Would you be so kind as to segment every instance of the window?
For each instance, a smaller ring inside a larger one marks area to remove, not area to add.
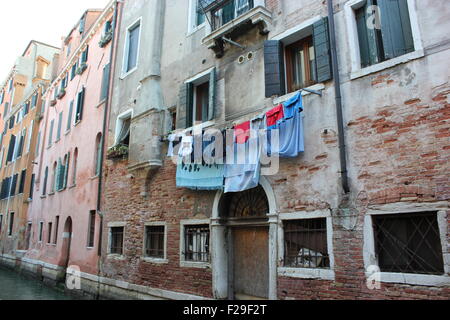
[[[333,77],[328,17],[323,18],[319,16],[316,16],[270,40],[265,41],[264,46],[265,91],[267,99],[274,96],[282,96],[316,84],[325,82],[331,80]]]
[[[79,123],[82,119],[83,115],[84,102],[85,96],[85,89],[83,86],[83,89],[78,93],[77,98],[76,110],[75,119],[75,124]]]
[[[108,64],[104,66],[103,70],[102,85],[101,90],[100,101],[102,101],[106,99],[108,95],[109,87],[108,89],[110,77],[110,72],[111,64]]]
[[[35,174],[32,174],[30,185],[29,195],[29,199],[31,200],[33,199],[33,195],[35,183]]]
[[[10,79],[9,84],[9,91],[10,93],[13,89],[13,83],[14,85],[13,80],[14,79]]]
[[[94,247],[95,235],[96,216],[96,211],[91,211],[89,215],[89,222],[88,241],[88,246],[89,248],[93,248]]]
[[[185,261],[198,262],[210,262],[210,247],[209,243],[210,239],[210,230],[208,225],[198,225],[196,226],[185,226],[184,231],[184,250],[183,255]]]
[[[71,68],[71,73],[70,80],[73,80],[76,75],[77,67],[78,69],[77,63],[75,63]]]
[[[214,120],[216,103],[215,102],[216,78],[216,70],[214,68],[201,74],[195,78],[187,81],[182,87],[180,93],[180,104],[181,108],[185,108],[185,110],[180,109],[177,115],[181,116],[185,115],[185,129],[205,122]]]
[[[140,34],[140,19],[139,21],[129,28],[128,27],[127,35],[125,53],[124,62],[123,73],[126,74],[133,70],[137,67],[139,50]]]
[[[100,174],[102,163],[102,134],[100,133],[99,132],[96,138],[95,153],[95,163],[94,161],[95,173],[94,171],[95,176],[101,175]]]
[[[330,268],[330,261],[328,253],[327,236],[327,222],[325,217],[320,219],[312,219],[300,220],[284,221],[284,246],[285,250],[284,255],[284,267],[303,268]]]
[[[9,196],[12,197],[16,195],[17,184],[18,180],[18,174],[14,174],[16,175],[13,175],[10,191],[10,192]]]
[[[71,101],[69,105],[69,111],[67,121],[66,128],[66,132],[69,132],[71,130],[72,120],[73,113],[74,101]]]
[[[49,132],[48,148],[49,147],[51,147],[53,142],[52,139],[53,141],[53,136],[54,124],[54,120],[51,120]]]
[[[215,30],[226,24],[231,21],[253,8],[254,6],[253,0],[231,0],[227,1],[221,1],[224,3],[219,6],[211,11],[212,21],[212,29]]]
[[[361,67],[366,67],[401,56],[414,51],[414,42],[412,32],[407,0],[368,0],[361,3],[362,7],[355,9],[355,14],[357,29],[361,61]],[[368,22],[373,16],[377,20],[379,19],[380,27],[375,24],[372,28]]]
[[[15,135],[11,135],[8,151],[6,164],[7,163],[13,161],[14,152],[15,152],[16,143],[16,139]]]
[[[18,158],[22,156],[23,152],[24,143],[26,134],[26,130],[25,128],[22,132],[22,135],[20,136],[19,143],[17,149],[16,157],[14,158]]]
[[[14,221],[14,217],[15,213],[13,212],[11,212],[10,215],[8,230],[8,236],[12,236],[13,234]]]
[[[78,155],[78,148],[75,148],[74,155],[73,167],[72,178],[72,186],[74,186],[76,185],[77,173]]]
[[[1,235],[3,223],[3,216],[4,215],[0,214],[0,235]]]
[[[26,170],[23,170],[21,173],[19,186],[19,190],[18,194],[23,194],[25,185],[26,174]]]
[[[443,254],[436,212],[423,212],[425,213],[403,214],[372,216],[373,221],[375,244],[375,252],[378,259],[378,264],[382,272],[426,274],[431,274],[440,275],[444,274],[444,269]]]
[[[49,222],[48,224],[48,228],[47,243],[49,244],[51,243],[52,233],[52,222]]]
[[[130,136],[131,122],[132,112],[130,111],[124,114],[119,116],[117,120],[116,129],[116,141],[115,146],[120,145],[129,146],[130,140]]]
[[[63,119],[63,112],[60,112],[59,115],[57,131],[56,142],[60,140],[61,136],[61,132]]]
[[[288,93],[297,91],[300,89],[308,87],[317,83],[315,52],[312,37],[308,37],[285,47],[286,62],[287,82]]]
[[[31,102],[31,109],[34,109],[35,108],[37,104],[38,95],[37,93],[33,95]]]
[[[40,152],[40,147],[41,135],[41,131],[39,131],[36,143],[35,156],[36,159],[39,156]]]
[[[58,216],[56,216],[55,223],[55,230],[53,244],[57,244],[58,237],[59,221],[60,217]]]
[[[145,257],[152,258],[161,259],[165,259],[165,226],[146,226],[145,231]]]
[[[87,46],[83,52],[82,52],[79,63],[79,66],[82,67],[87,64],[88,58],[89,46]]]
[[[45,170],[43,186],[42,191],[42,196],[45,196],[47,192],[47,186],[48,180],[49,168],[47,167],[46,166]]]
[[[124,227],[112,227],[110,230],[111,239],[110,244],[110,254],[124,255],[123,254],[123,245]]]
[[[39,236],[38,241],[41,242],[42,242],[43,238],[43,228],[44,224],[45,223],[41,222],[39,224]]]
[[[199,1],[201,0],[197,0],[196,13],[195,25],[196,27],[201,25],[204,24],[206,19],[205,14],[203,10],[199,4]]]
[[[30,151],[31,145],[31,141],[33,133],[34,125],[34,120],[32,120],[28,130],[29,132],[27,138],[26,151],[27,155]]]

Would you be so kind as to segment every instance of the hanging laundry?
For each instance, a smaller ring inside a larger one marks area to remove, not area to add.
[[[178,134],[172,134],[168,136],[169,145],[167,157],[173,157],[176,146],[180,143],[180,135]]]
[[[239,192],[251,189],[259,186],[261,167],[260,161],[262,150],[262,140],[259,139],[259,130],[265,129],[265,125],[264,116],[262,116],[251,120],[251,134],[248,140],[243,144],[239,144],[236,139],[232,147],[234,152],[227,152],[227,161],[224,174],[225,178],[225,193],[234,192]],[[228,159],[234,156],[233,159]]]
[[[236,142],[239,144],[243,144],[247,142],[249,140],[250,136],[250,121],[245,122],[245,123],[235,126],[234,131],[235,129]]]
[[[193,136],[183,136],[182,139],[181,144],[178,155],[183,158],[191,156],[193,152],[193,146],[194,140]]]
[[[268,156],[277,156],[285,158],[293,158],[298,157],[299,153],[304,152],[304,140],[303,121],[303,117],[301,113],[303,110],[302,98],[301,93],[297,93],[293,98],[284,103],[284,108],[285,118],[270,130],[267,131],[268,136],[267,151]],[[279,136],[279,143],[278,148],[271,140],[271,130],[278,130]]]
[[[224,183],[224,165],[219,165],[215,164],[213,165],[191,164],[185,164],[180,161],[177,167],[176,179],[176,183],[177,187],[182,188],[187,188],[193,190],[222,190]]]
[[[280,105],[271,110],[266,113],[267,124],[267,128],[270,129],[271,129],[280,121],[284,118],[284,113],[283,106],[281,103]]]

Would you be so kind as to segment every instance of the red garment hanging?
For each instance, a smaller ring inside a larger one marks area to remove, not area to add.
[[[250,136],[250,121],[249,121],[242,124],[235,126],[234,130],[236,139],[236,142],[239,144],[244,144],[249,140]]]
[[[271,110],[266,113],[267,125],[268,128],[275,126],[280,120],[284,119],[284,108],[282,104],[280,104],[280,105]]]

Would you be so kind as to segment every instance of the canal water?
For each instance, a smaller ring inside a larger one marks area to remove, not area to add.
[[[25,277],[13,271],[0,267],[0,300],[73,300],[74,298],[52,288],[46,287],[42,282],[35,279]]]

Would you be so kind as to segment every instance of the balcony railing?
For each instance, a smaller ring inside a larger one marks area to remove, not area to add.
[[[221,1],[215,1],[210,6],[212,30],[214,31],[254,8],[254,0],[223,0]]]

